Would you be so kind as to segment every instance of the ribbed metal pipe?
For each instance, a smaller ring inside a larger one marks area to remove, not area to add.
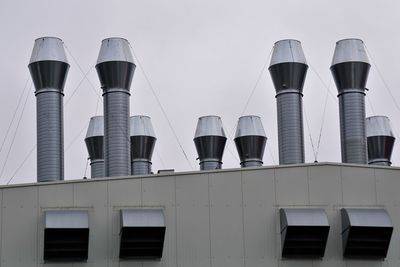
[[[367,137],[368,157],[368,164],[375,165],[387,166],[391,166],[391,157],[395,141],[395,138],[391,127],[389,118],[385,116],[374,116],[366,118],[366,133]]]
[[[269,69],[274,85],[276,91],[277,109],[278,138],[279,152],[279,164],[293,164],[304,163],[305,159],[304,144],[304,137],[302,107],[302,93],[305,79],[308,67],[300,42],[296,40],[282,40],[275,43]]]
[[[130,88],[135,68],[128,40],[120,38],[109,38],[104,40],[103,39],[96,66],[96,69],[103,89],[104,107],[104,148],[105,174],[107,177],[118,176],[126,176],[131,174],[130,148],[129,129],[129,104]]]
[[[370,67],[363,41],[358,39],[345,39],[337,42],[331,66],[331,70],[338,90],[340,120],[341,148],[342,162],[346,163],[367,164],[367,142],[365,128],[365,88]]]
[[[296,91],[286,92],[282,92],[276,96],[277,104],[278,130],[279,156],[279,160],[280,164],[289,164],[304,163],[305,159],[304,144],[304,132],[303,127],[302,104],[302,95]]]
[[[338,96],[339,100],[340,127],[340,131],[342,152],[342,161],[349,163],[361,163],[363,164],[367,162],[365,130],[365,94],[361,91],[355,91],[353,92],[344,93]]]
[[[28,65],[36,91],[35,90],[37,113],[37,182],[64,180],[64,152],[63,119],[63,91],[69,67],[66,57],[62,40],[54,37],[45,37],[36,39],[33,50],[29,65]]]
[[[144,175],[151,174],[152,172],[152,164],[150,161],[146,160],[135,160],[131,162],[132,174],[133,175]]]
[[[90,167],[91,165],[91,178],[105,177],[104,176],[104,159],[99,159],[95,160],[91,160]]]

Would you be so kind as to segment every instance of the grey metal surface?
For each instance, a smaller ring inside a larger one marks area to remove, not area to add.
[[[104,159],[98,159],[94,160],[91,160],[90,164],[91,168],[91,178],[105,177],[105,172]]]
[[[152,165],[151,161],[156,141],[156,137],[153,128],[150,117],[141,115],[139,115],[130,117],[130,134],[131,156],[131,175],[141,175],[150,174]]]
[[[263,157],[266,143],[267,139],[260,117],[252,115],[248,116],[243,116],[239,118],[234,140],[241,162],[241,167],[248,167],[261,166],[263,163]]]
[[[130,88],[135,68],[129,42],[125,39],[119,38],[109,38],[102,41],[102,43],[97,61],[96,68],[100,81],[102,85],[104,101],[104,149],[105,171],[105,176],[122,176],[131,174],[130,149],[129,126],[129,104]]]
[[[348,228],[352,226],[373,227],[392,227],[393,225],[390,217],[388,213],[385,209],[379,208],[344,208],[340,211],[342,211],[342,233]]]
[[[281,232],[285,228],[289,226],[329,226],[327,215],[324,209],[316,208],[281,208],[280,211]]]
[[[341,146],[342,162],[347,163],[352,163],[367,164],[367,143],[365,131],[365,95],[361,92],[353,92],[339,95],[339,104],[340,126]]]
[[[278,41],[274,44],[273,51],[271,58],[270,66],[276,64],[288,62],[296,62],[300,63],[307,64],[306,59],[304,55],[300,41],[292,39],[285,39],[287,40],[282,40]]]
[[[85,228],[89,228],[89,218],[88,211],[80,210],[49,210],[45,212],[45,228],[65,229],[68,228],[72,229],[73,228],[78,228],[82,229]]]
[[[161,209],[143,209],[140,208],[136,209],[121,209],[120,214],[121,212],[121,226],[124,227],[164,227],[167,225],[165,224],[164,211]]]
[[[68,61],[65,53],[63,41],[59,38],[55,37],[41,37],[36,39],[29,63],[40,61],[47,61],[49,60],[54,61],[58,61],[68,63]]]
[[[276,97],[277,101],[278,131],[279,155],[279,164],[289,164],[304,163],[305,159],[304,144],[304,137],[302,109],[302,94],[291,92],[293,93],[281,94]]]
[[[395,141],[394,135],[390,125],[390,121],[388,117],[384,116],[374,116],[366,118],[366,133],[367,137],[368,157],[368,163],[376,165],[391,166],[391,157]]]
[[[302,50],[301,43],[296,40],[283,40],[276,43],[274,46],[269,69],[274,85],[276,91],[278,123],[279,164],[289,164],[304,163],[304,137],[302,111],[302,95],[304,83],[308,67]]]
[[[90,119],[89,125],[86,136],[85,141],[89,155],[91,168],[91,178],[101,177],[105,177],[104,162],[104,116],[95,116]]]
[[[312,267],[317,265],[321,267],[355,267],[400,266],[400,244],[397,230],[393,234],[386,261],[345,260],[341,252],[341,242],[340,207],[384,207],[390,214],[395,229],[400,228],[400,201],[397,188],[400,188],[400,168],[394,167],[359,166],[337,163],[311,163],[291,166],[268,166],[252,169],[226,169],[213,172],[177,172],[151,176],[78,180],[71,180],[48,184],[9,185],[0,187],[1,254],[2,266],[99,266],[141,266],[142,262],[129,262],[120,260],[118,255],[120,226],[120,209],[133,209],[137,207],[164,207],[165,224],[167,228],[162,260],[157,262],[143,262],[145,266],[174,266],[197,267],[224,266]],[[42,263],[43,245],[44,211],[52,207],[63,209],[88,209],[90,226],[89,255],[87,263],[62,264]],[[283,207],[322,207],[326,212],[331,226],[325,256],[322,260],[292,260],[282,259],[278,208]]]
[[[34,40],[35,42],[30,61],[28,66],[35,86],[37,117],[37,182],[64,180],[64,147],[63,124],[63,91],[69,67],[65,53],[63,43],[59,38],[51,37],[45,37]]]
[[[201,170],[206,170],[221,169],[222,165],[222,159],[226,141],[226,136],[222,124],[221,118],[217,116],[212,115],[208,116],[199,117],[195,133],[194,141],[198,155],[200,167]]]
[[[342,162],[348,163],[367,164],[367,143],[365,129],[365,88],[370,67],[367,55],[363,41],[358,39],[345,39],[337,42],[336,45],[331,67],[331,71],[338,91],[340,119],[341,144]]]
[[[337,41],[334,54],[331,65],[352,61],[355,62],[362,62],[369,63],[368,55],[367,54],[365,48],[364,43],[362,40],[353,38],[348,38],[350,39],[345,39]]]

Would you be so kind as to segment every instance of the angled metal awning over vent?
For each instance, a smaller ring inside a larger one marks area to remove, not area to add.
[[[392,222],[389,215],[385,209],[372,209],[350,208],[341,208],[342,228],[343,254],[345,258],[359,258],[382,259],[386,257],[388,250],[393,230]]]
[[[282,257],[287,258],[322,258],[324,255],[329,231],[330,227],[328,221],[326,213],[323,209],[309,208],[282,208],[280,211],[281,237],[282,249]]]
[[[161,259],[163,250],[166,227],[165,222],[163,209],[123,209],[121,212],[121,227],[120,252],[119,257],[122,259]]]
[[[58,210],[56,211],[45,211],[44,247],[44,261],[86,261],[88,257],[89,231],[88,211],[66,210]]]

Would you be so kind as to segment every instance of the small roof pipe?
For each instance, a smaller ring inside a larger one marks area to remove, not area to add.
[[[234,140],[239,155],[241,167],[245,167],[262,166],[263,162],[263,157],[266,143],[267,139],[260,117],[252,115],[248,116],[243,116],[239,118]]]
[[[37,181],[40,182],[64,180],[64,149],[63,116],[63,92],[69,67],[68,61],[65,53],[63,41],[55,37],[42,37],[35,40],[34,46],[28,67],[35,87],[37,114]]]
[[[395,137],[391,127],[389,118],[385,116],[374,116],[366,118],[366,130],[368,153],[368,164],[375,165],[391,166],[391,157],[395,141]]]
[[[337,42],[332,62],[330,69],[332,73],[338,91],[339,105],[341,145],[342,162],[346,163],[367,164],[367,143],[365,129],[365,89],[370,67],[368,58],[363,41],[359,39],[344,39]]]
[[[277,111],[279,158],[279,164],[295,164],[304,163],[305,159],[304,146],[303,113],[302,102],[304,81],[306,76],[308,67],[301,45],[300,41],[291,39],[277,41],[273,48],[269,70],[276,91]]]
[[[152,163],[151,161],[155,145],[157,139],[155,134],[153,128],[150,117],[142,115],[139,115],[130,117],[130,133],[131,155],[131,175],[144,175],[152,173]]]
[[[104,105],[104,147],[105,177],[122,176],[126,176],[131,174],[130,146],[129,119],[129,105],[130,89],[136,65],[134,63],[129,43],[126,39],[120,38],[108,38],[103,40],[101,46],[96,66],[97,71],[103,91]]]
[[[104,140],[104,116],[95,116],[90,119],[89,125],[86,136],[85,141],[89,156],[91,169],[91,178],[103,177],[105,176],[104,163],[104,148],[103,144]]]
[[[200,170],[208,170],[221,169],[222,165],[222,159],[225,146],[227,140],[222,124],[221,118],[218,116],[211,115],[209,116],[204,116],[199,118],[198,121],[194,139],[194,141],[200,162]]]

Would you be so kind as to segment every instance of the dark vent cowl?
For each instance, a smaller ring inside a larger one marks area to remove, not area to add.
[[[366,119],[366,133],[367,137],[368,157],[368,164],[376,165],[391,166],[391,157],[395,141],[395,137],[391,128],[389,118],[385,116],[373,116]]]
[[[93,116],[90,120],[85,140],[89,156],[91,169],[91,178],[104,177],[104,151],[103,147],[104,135],[104,116]]]

